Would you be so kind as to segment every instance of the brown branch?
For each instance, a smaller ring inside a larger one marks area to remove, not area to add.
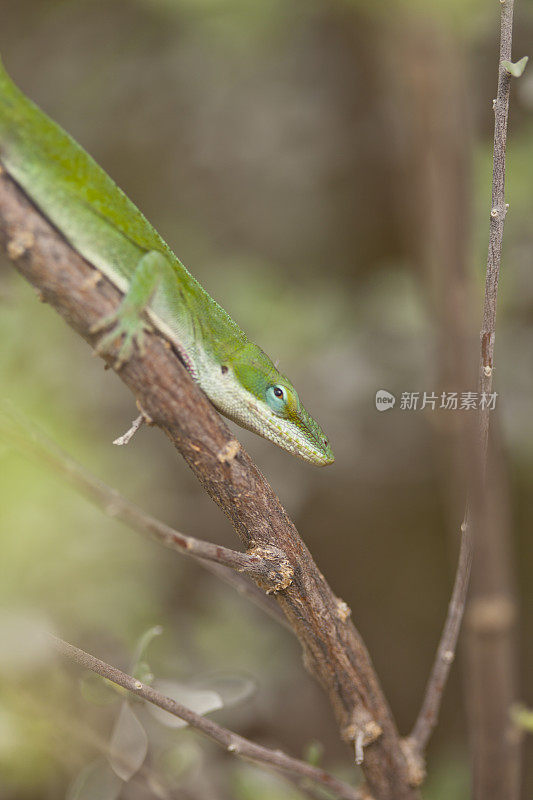
[[[451,665],[454,659],[467,598],[474,549],[472,523],[478,528],[486,498],[485,478],[490,417],[490,409],[486,407],[478,411],[479,428],[476,437],[468,442],[471,447],[470,459],[472,468],[470,491],[472,503],[468,504],[461,530],[462,535],[456,576],[446,619],[420,712],[408,742],[417,756],[422,756],[436,723]],[[504,224],[507,208],[505,201],[505,159],[510,86],[511,77],[500,63],[511,59],[513,12],[513,0],[501,0],[500,61],[497,97],[494,103],[495,122],[494,137],[492,199],[490,218],[489,243],[486,274],[480,349],[479,392],[488,397],[492,390],[497,298]]]
[[[269,749],[240,736],[193,711],[129,675],[80,649],[52,635],[52,640],[58,652],[72,661],[131,692],[137,696],[175,716],[214,741],[235,756],[263,765],[271,766],[277,771],[286,772],[312,781],[332,791],[342,800],[360,800],[360,792],[322,769],[286,755],[282,751]]]
[[[183,534],[148,514],[92,474],[78,463],[28,419],[6,405],[0,403],[0,435],[10,444],[26,455],[32,457],[40,464],[45,464],[69,482],[74,488],[98,507],[110,518],[118,519],[134,530],[144,535],[148,535],[160,544],[183,555],[189,556],[206,569],[224,580],[287,627],[286,621],[278,606],[273,604],[268,596],[239,572],[266,584],[270,581],[273,589],[278,589],[291,578],[291,568],[283,554],[273,548],[260,554],[254,552],[242,553]]]
[[[478,497],[473,497],[472,510],[475,557],[471,597],[467,609],[466,659],[467,674],[465,686],[472,751],[474,800],[517,800],[520,795],[521,754],[519,734],[510,722],[510,709],[516,698],[516,648],[515,635],[517,612],[514,592],[509,539],[510,525],[506,484],[501,459],[494,458],[495,431],[491,430],[491,448],[487,465],[487,449],[489,442],[489,415],[486,411],[481,418],[481,465]],[[492,387],[497,299],[504,225],[508,207],[505,201],[506,146],[511,76],[502,64],[512,60],[513,0],[502,0],[501,7],[499,68],[497,95],[493,105],[495,114],[492,193],[486,287],[481,344],[482,354],[480,381],[482,391],[489,393]]]
[[[276,547],[284,553],[293,571],[292,583],[275,597],[303,646],[305,664],[324,687],[345,739],[353,743],[361,733],[365,747],[362,767],[370,791],[377,800],[411,800],[417,796],[392,716],[361,637],[349,619],[349,609],[332,592],[270,486],[193,381],[168,344],[154,333],[148,337],[145,356],[135,355],[117,374],[129,386],[143,410],[171,439],[209,495],[226,514],[247,549]],[[15,183],[5,174],[0,177],[0,244],[21,272],[81,336],[94,345],[97,338],[90,333],[91,325],[116,308],[121,295],[66,243],[61,236],[30,203]],[[105,356],[109,364],[114,364],[116,349]]]

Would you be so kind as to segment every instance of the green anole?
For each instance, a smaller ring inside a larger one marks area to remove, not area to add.
[[[327,465],[334,460],[332,450],[322,429],[303,406],[294,387],[260,348],[249,340],[241,329],[192,276],[138,209],[94,160],[61,128],[49,118],[13,84],[0,62],[0,160],[10,175],[77,252],[112,282],[124,296],[116,312],[98,322],[93,332],[106,331],[96,349],[103,353],[113,340],[121,339],[117,369],[130,358],[136,345],[142,353],[145,332],[151,325],[173,344],[193,378],[220,412],[243,427],[251,430],[297,456],[316,465]]]

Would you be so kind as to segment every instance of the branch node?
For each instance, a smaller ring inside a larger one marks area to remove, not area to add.
[[[88,277],[83,281],[81,285],[81,289],[83,292],[92,290],[99,286],[103,279],[103,275],[98,269],[94,269]]]
[[[350,608],[345,601],[344,602],[341,598],[337,598],[336,601],[337,616],[344,622],[348,620],[352,613]]]
[[[233,439],[227,442],[224,446],[217,454],[217,460],[221,463],[231,464],[238,454],[241,448],[240,444],[237,440]]]
[[[143,417],[144,423],[149,426],[153,426],[154,422],[152,418],[145,410],[142,406],[138,399],[135,404]]]
[[[382,729],[380,725],[374,720],[370,720],[365,726],[364,731],[365,737],[364,746],[371,744],[377,740],[382,734]]]
[[[286,589],[291,585],[294,577],[294,570],[284,552],[275,546],[265,545],[257,545],[246,551],[248,556],[258,560],[258,565],[245,570],[250,574],[254,574],[260,586],[264,589],[267,594],[274,594]]]
[[[491,221],[504,221],[509,207],[509,203],[505,203],[498,206],[494,206],[490,212]]]
[[[443,652],[441,657],[443,662],[447,664],[452,664],[455,658],[455,654],[453,650],[447,650]]]
[[[426,775],[425,761],[418,749],[415,741],[409,737],[401,740],[402,750],[406,761],[409,778],[409,784],[413,787],[418,787],[424,782]]]
[[[15,261],[21,257],[35,245],[35,237],[31,231],[23,230],[17,230],[7,244],[7,252],[8,256],[11,260]]]
[[[382,734],[382,728],[370,715],[367,711],[356,710],[352,716],[353,721],[343,728],[341,732],[344,740],[349,742],[353,742],[356,749],[356,760],[358,751],[362,748],[366,747],[376,741]]]

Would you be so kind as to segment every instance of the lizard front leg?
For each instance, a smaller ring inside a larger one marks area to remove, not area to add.
[[[99,341],[95,349],[98,354],[104,353],[118,338],[122,339],[115,365],[115,369],[119,369],[132,355],[135,344],[142,356],[145,349],[145,333],[152,329],[150,324],[142,317],[164,275],[171,268],[167,260],[162,253],[155,251],[149,251],[140,258],[133,273],[128,290],[116,311],[100,320],[91,327],[91,333],[97,333],[103,330],[110,328],[109,332]]]

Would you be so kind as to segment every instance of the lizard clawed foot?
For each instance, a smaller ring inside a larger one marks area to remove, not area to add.
[[[90,332],[94,334],[106,329],[110,328],[109,332],[100,340],[95,348],[95,354],[103,355],[120,337],[122,340],[114,366],[116,370],[120,369],[132,356],[135,344],[138,347],[140,354],[144,356],[146,343],[145,334],[153,330],[149,323],[143,320],[136,311],[119,307],[118,310],[100,320],[91,327]]]

